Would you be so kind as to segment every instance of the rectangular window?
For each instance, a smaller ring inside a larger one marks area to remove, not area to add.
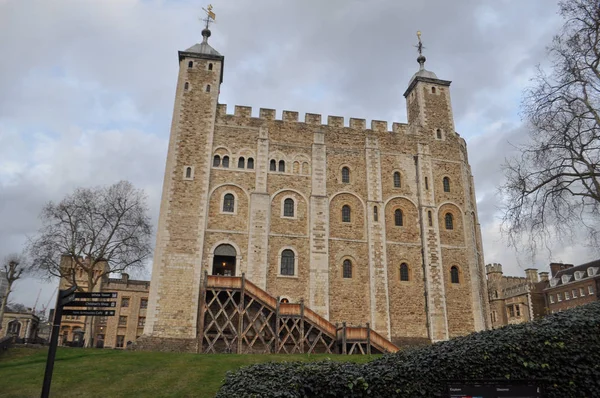
[[[121,301],[121,307],[129,307],[130,299],[129,297],[123,297]]]
[[[569,291],[566,291],[564,292],[565,296],[565,300],[569,300],[570,299],[570,295]]]
[[[557,301],[560,302],[562,301],[562,293],[557,293]]]
[[[579,290],[579,294],[582,298],[585,294],[585,291],[583,287],[580,287]]]
[[[573,298],[577,298],[577,291],[578,290],[574,289],[572,291],[572,296]]]
[[[142,298],[140,302],[140,309],[146,309],[148,305],[148,299],[146,298]]]
[[[551,295],[549,295],[549,300],[551,304],[554,304],[555,300],[554,302],[554,297],[551,293]]]
[[[119,316],[118,326],[126,326],[127,324],[127,316]]]
[[[147,318],[143,317],[139,317],[138,320],[138,327],[144,327],[145,325],[145,319]]]
[[[509,317],[514,317],[515,315],[514,308],[515,307],[511,305],[509,306],[508,307],[509,313]]]
[[[122,348],[124,345],[124,335],[117,335],[116,346],[118,348]]]
[[[516,310],[516,316],[519,317],[521,316],[520,307],[521,306],[517,304],[516,306],[515,304]]]
[[[428,190],[428,177],[425,177],[425,189]]]
[[[594,290],[592,285],[589,285],[588,288],[588,294],[590,295],[594,294]]]

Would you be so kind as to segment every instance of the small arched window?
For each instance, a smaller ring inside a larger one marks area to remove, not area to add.
[[[299,174],[300,172],[300,163],[297,161],[296,160],[293,164],[293,167],[292,172],[295,174]]]
[[[444,192],[450,192],[450,182],[448,177],[444,177],[443,180],[443,188]]]
[[[401,176],[399,172],[394,172],[393,176],[394,186],[396,188],[400,188],[401,186]]]
[[[445,218],[445,226],[447,230],[453,230],[453,215],[450,213],[446,213]]]
[[[244,157],[240,157],[238,160],[238,168],[242,168],[241,169],[245,168],[245,159]]]
[[[496,299],[500,296],[498,296],[498,291],[496,291],[498,290],[494,291],[494,295]]]
[[[397,226],[403,226],[403,214],[401,210],[400,209],[396,209],[394,213],[394,218],[396,227]]]
[[[460,283],[459,282],[459,271],[457,267],[456,266],[452,266],[450,270],[451,283],[456,284]]]
[[[186,81],[184,85],[184,89],[186,92],[189,88],[189,83],[187,82]]]
[[[186,169],[186,173],[185,174],[186,178],[191,178],[192,174],[192,169],[191,167],[187,167]]]
[[[210,63],[208,65],[208,70],[213,70],[213,65],[214,64]]]
[[[352,264],[350,260],[347,259],[343,261],[343,278],[352,278]]]
[[[287,249],[282,251],[281,258],[280,271],[281,275],[294,275],[294,268],[295,256],[292,250]]]
[[[254,169],[254,159],[252,158],[248,158],[247,161],[247,168],[250,169]]]
[[[428,211],[428,223],[429,227],[432,227],[432,212],[430,211]]]
[[[219,155],[215,155],[213,159],[213,167],[219,167],[221,163],[221,159]]]
[[[294,217],[294,200],[290,198],[288,198],[284,200],[284,214],[283,212],[284,217]]]
[[[436,131],[436,135],[437,139],[442,139],[442,133],[440,129],[437,129]]]
[[[224,196],[223,205],[223,212],[229,212],[233,213],[234,212],[235,202],[235,198],[233,194],[228,193]]]
[[[436,92],[436,88],[434,87],[433,88],[432,86],[431,91],[434,95]]]
[[[343,167],[341,172],[342,174],[342,183],[350,183],[350,171],[348,167]]]
[[[192,68],[193,66],[193,61],[189,61],[188,64],[188,68]]]
[[[278,171],[281,172],[285,172],[285,162],[284,160],[280,160],[278,166]]]
[[[400,280],[403,281],[409,281],[409,269],[407,264],[406,263],[402,263],[400,266]]]
[[[270,171],[276,171],[276,162],[273,158],[271,161],[270,159]]]
[[[228,156],[224,156],[222,159],[222,165],[224,168],[228,168],[229,166],[229,158]]]
[[[309,174],[309,167],[308,162],[303,162],[302,165],[302,174]]]
[[[351,210],[350,206],[346,205],[345,204],[342,208],[342,222],[351,222]]]
[[[376,222],[378,222],[378,210],[377,206],[374,206],[373,211],[373,215],[375,223]]]
[[[206,91],[207,93],[211,91],[211,86],[209,85],[206,86]]]

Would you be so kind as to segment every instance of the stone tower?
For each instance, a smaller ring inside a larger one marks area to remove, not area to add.
[[[199,294],[203,273],[227,276],[242,276],[274,297],[280,296],[292,303],[304,302],[308,307],[329,321],[360,325],[367,323],[378,333],[400,344],[425,341],[438,341],[489,328],[487,290],[473,182],[464,140],[455,131],[450,99],[450,83],[424,68],[425,56],[419,55],[420,70],[410,79],[406,93],[408,123],[392,123],[353,118],[346,125],[343,117],[307,113],[301,121],[297,112],[284,110],[278,120],[274,109],[262,109],[253,117],[251,108],[236,105],[231,115],[225,104],[217,104],[223,73],[223,56],[208,45],[209,29],[203,30],[203,42],[179,53],[180,67],[162,197],[145,335],[182,350],[190,349],[198,336]]]

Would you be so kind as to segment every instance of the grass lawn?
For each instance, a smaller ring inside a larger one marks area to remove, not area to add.
[[[55,362],[51,393],[52,397],[101,397],[105,398],[120,397],[213,397],[222,383],[227,371],[234,370],[250,364],[272,361],[314,361],[329,358],[342,361],[367,362],[377,356],[351,356],[322,354],[316,355],[256,355],[168,353],[136,352],[105,349],[59,348]],[[11,348],[8,352],[0,355],[0,397],[40,397],[47,354],[47,349]]]

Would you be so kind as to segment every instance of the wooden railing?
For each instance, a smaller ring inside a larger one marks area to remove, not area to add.
[[[326,319],[319,315],[309,308],[305,307],[304,310],[304,316],[311,322],[325,331],[331,336],[336,337],[336,327],[330,322],[326,320]]]
[[[390,341],[385,338],[375,331],[371,329],[370,334],[370,342],[381,350],[393,353],[398,351],[400,347],[398,347]]]

